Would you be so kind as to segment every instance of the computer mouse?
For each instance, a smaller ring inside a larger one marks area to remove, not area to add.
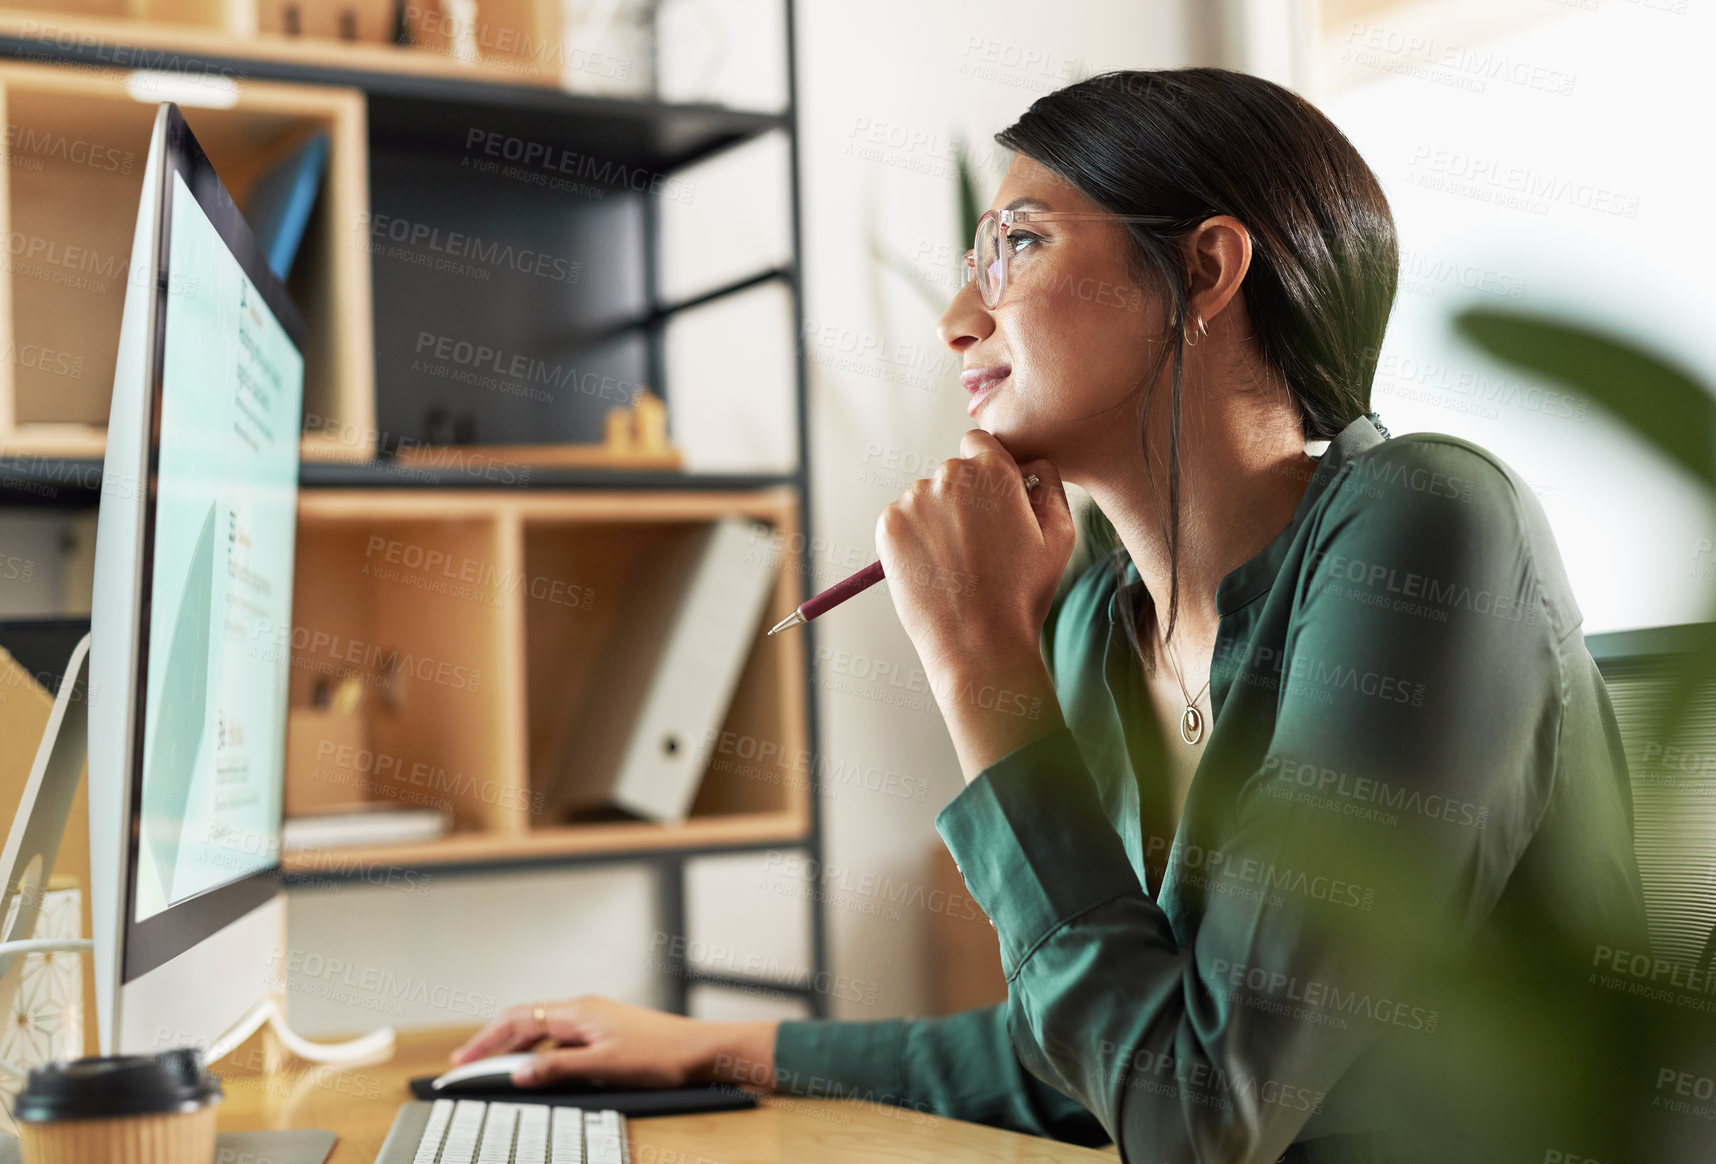
[[[514,1053],[489,1057],[458,1066],[435,1078],[430,1085],[437,1091],[479,1090],[513,1086],[512,1077],[513,1070],[535,1058],[531,1053]]]

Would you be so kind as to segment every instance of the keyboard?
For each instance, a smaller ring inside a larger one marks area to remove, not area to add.
[[[587,1111],[572,1107],[465,1100],[442,1099],[407,1104],[401,1109],[375,1164],[630,1164],[625,1118],[613,1110]]]

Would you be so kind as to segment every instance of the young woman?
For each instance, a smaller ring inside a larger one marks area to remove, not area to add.
[[[553,1041],[520,1082],[574,1075],[647,1082],[726,1077],[800,1093],[847,1093],[1081,1141],[1114,1140],[1129,1161],[1543,1158],[1551,1148],[1609,1160],[1582,1090],[1606,1069],[1617,1020],[1589,979],[1594,950],[1644,942],[1627,773],[1618,733],[1549,525],[1530,488],[1489,450],[1438,432],[1387,437],[1369,401],[1398,268],[1395,228],[1378,181],[1336,126],[1288,89],[1237,72],[1191,69],[1102,75],[1043,97],[997,139],[1016,153],[977,235],[967,282],[940,320],[941,339],[962,356],[976,424],[953,458],[887,508],[875,531],[889,579],[975,577],[975,596],[928,584],[889,586],[945,716],[968,787],[940,813],[936,825],[996,930],[1010,994],[1004,1006],[925,1021],[707,1024],[593,998],[510,1010],[458,1052],[457,1061]],[[1120,544],[1062,588],[1075,533],[1062,480],[1088,490]]]

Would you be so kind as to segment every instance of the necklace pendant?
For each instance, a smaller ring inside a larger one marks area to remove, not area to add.
[[[1200,740],[1203,733],[1203,716],[1200,710],[1194,705],[1188,705],[1182,717],[1180,728],[1182,739],[1189,745],[1196,745]]]

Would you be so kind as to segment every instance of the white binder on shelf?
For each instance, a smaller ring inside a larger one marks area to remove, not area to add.
[[[766,601],[774,590],[780,561],[765,523],[730,516],[687,531],[643,556],[634,575],[634,586],[621,604],[582,706],[569,712],[574,726],[566,735],[548,807],[561,816],[578,809],[609,805],[661,823],[681,823],[688,814],[748,657],[761,636]]]

